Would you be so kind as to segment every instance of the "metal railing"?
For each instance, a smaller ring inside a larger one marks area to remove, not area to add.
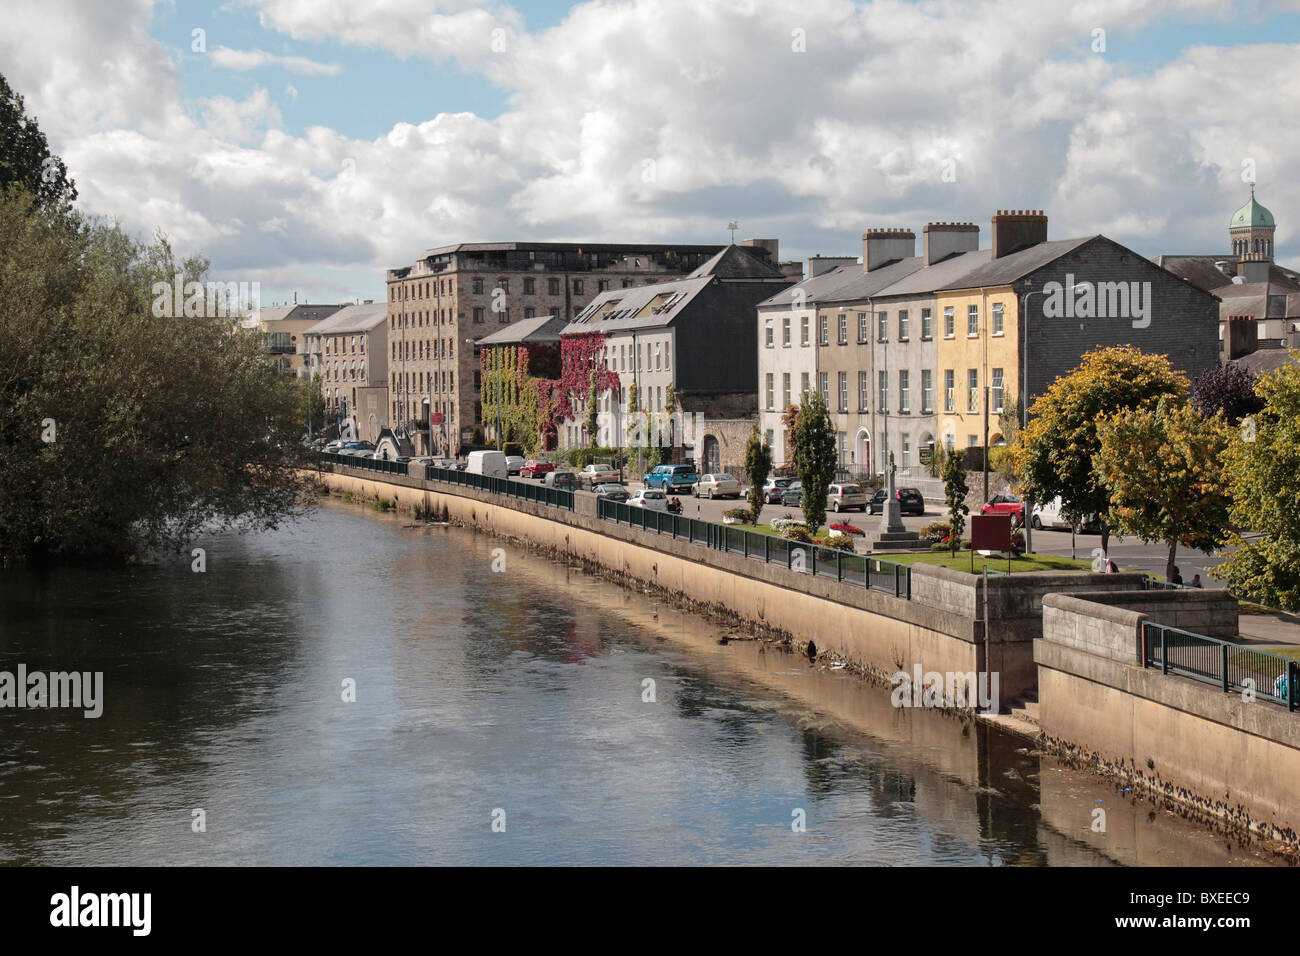
[[[911,566],[810,543],[800,542],[742,528],[630,505],[601,498],[597,502],[597,517],[650,532],[666,535],[729,553],[734,553],[769,564],[780,564],[794,572],[822,576],[880,591],[905,599],[911,599]]]
[[[1148,576],[1142,579],[1142,590],[1202,590],[1192,585],[1175,583]]]
[[[1190,677],[1219,687],[1226,693],[1248,689],[1259,697],[1285,704],[1292,713],[1300,708],[1300,664],[1297,660],[1247,646],[1147,621],[1142,624],[1142,658],[1144,667],[1159,667],[1163,673]]]
[[[323,461],[382,473],[406,475],[408,472],[407,463],[364,457],[321,452],[320,456]]]
[[[574,492],[567,490],[554,488],[519,480],[478,475],[465,471],[437,468],[430,464],[425,464],[425,480],[435,480],[505,495],[523,500],[538,502],[572,511],[574,507]]]

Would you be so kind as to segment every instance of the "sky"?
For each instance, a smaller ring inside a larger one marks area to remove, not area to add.
[[[990,216],[999,209],[1043,209],[1052,239],[1102,233],[1141,253],[1225,253],[1229,217],[1249,196],[1249,180],[1277,219],[1277,260],[1299,268],[1300,170],[1300,0],[594,0],[586,3],[425,0],[5,0],[0,12],[0,71],[20,94],[77,182],[80,209],[113,219],[142,239],[163,233],[179,252],[207,255],[212,279],[260,283],[262,303],[383,299],[385,269],[409,265],[427,249],[456,242],[517,240],[724,243],[731,237],[777,237],[782,259],[859,254],[865,228],[922,225],[931,221],[975,221],[987,248]]]

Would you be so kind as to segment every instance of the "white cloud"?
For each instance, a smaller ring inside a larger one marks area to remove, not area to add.
[[[297,75],[310,76],[335,76],[342,72],[342,68],[339,64],[322,63],[298,56],[275,55],[261,50],[236,50],[222,46],[214,50],[209,54],[214,63],[219,67],[236,71],[245,71],[270,66],[279,67]]]

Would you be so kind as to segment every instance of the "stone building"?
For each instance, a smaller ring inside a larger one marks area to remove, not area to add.
[[[389,427],[387,392],[389,354],[385,304],[366,303],[341,307],[327,318],[312,325],[302,334],[311,373],[320,375],[327,420],[339,424],[351,422],[359,439],[375,441],[382,429]]]
[[[267,350],[282,373],[298,377],[308,377],[310,373],[305,331],[340,310],[345,305],[305,304],[295,304],[289,305],[264,307],[256,310],[250,317],[250,323],[264,333]]]

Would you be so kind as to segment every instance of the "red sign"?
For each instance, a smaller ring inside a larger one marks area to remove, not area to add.
[[[432,413],[432,424],[437,425],[441,425],[443,422],[443,418],[442,413]]]
[[[971,516],[971,551],[992,551],[1005,552],[1011,550],[1011,528],[1012,516],[1007,514]]]

